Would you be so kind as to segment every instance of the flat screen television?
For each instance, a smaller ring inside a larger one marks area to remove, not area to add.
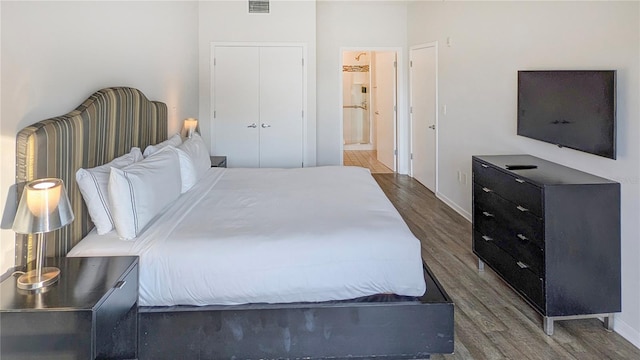
[[[517,134],[557,145],[613,159],[616,159],[616,73],[614,69],[609,71],[518,71],[518,101]]]

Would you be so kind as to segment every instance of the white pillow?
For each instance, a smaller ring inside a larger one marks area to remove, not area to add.
[[[76,180],[80,191],[87,206],[90,217],[96,228],[99,235],[105,234],[111,231],[114,225],[108,199],[108,184],[111,168],[121,168],[142,160],[143,156],[140,148],[134,147],[129,153],[117,158],[106,164],[96,167],[88,169],[79,169],[76,173]]]
[[[182,143],[182,139],[180,135],[180,134],[177,133],[168,139],[160,143],[154,145],[150,145],[146,147],[143,153],[143,154],[145,158],[149,156],[163,148],[169,146],[174,146],[174,147],[178,146]]]
[[[211,161],[209,152],[203,140],[199,134],[194,133],[191,138],[186,140],[183,144],[178,147],[178,149],[182,150],[188,154],[192,161],[197,175],[197,179],[202,178],[211,167]]]
[[[121,238],[126,240],[133,239],[142,232],[146,225],[167,206],[178,198],[181,192],[181,176],[179,170],[179,159],[176,151],[172,148],[166,148],[141,161],[121,169],[112,168],[109,181],[109,199],[116,231]]]
[[[196,170],[196,167],[190,155],[184,150],[180,148],[173,148],[177,153],[179,157],[180,167],[181,183],[182,181],[181,193],[184,193],[190,189],[197,182],[198,178],[198,174]]]

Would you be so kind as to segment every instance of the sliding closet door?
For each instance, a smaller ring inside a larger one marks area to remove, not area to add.
[[[303,60],[302,47],[274,47],[260,47],[260,167],[282,167],[289,168],[302,166],[303,158]]]
[[[213,104],[215,120],[214,132],[215,146],[214,155],[226,155],[228,167],[260,167],[259,133],[260,129],[259,77],[260,61],[259,53],[260,49],[255,47],[216,46],[215,51],[214,65]]]

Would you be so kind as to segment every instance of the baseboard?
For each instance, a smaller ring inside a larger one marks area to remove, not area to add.
[[[344,150],[347,151],[354,151],[352,150],[359,151],[366,150],[368,151],[375,150],[375,149],[374,145],[370,143],[363,144],[357,143],[359,144],[345,144],[344,146]]]
[[[442,201],[470,222],[472,221],[472,215],[454,202],[439,192],[436,192],[436,197]]]
[[[640,348],[640,331],[630,326],[625,322],[619,319],[620,318],[616,314],[614,322],[614,331],[616,332],[634,345],[638,348]]]

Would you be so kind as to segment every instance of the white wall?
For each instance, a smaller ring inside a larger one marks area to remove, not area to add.
[[[408,93],[406,60],[408,56],[407,45],[407,5],[403,2],[390,1],[386,2],[376,1],[317,1],[317,26],[319,30],[317,36],[318,89],[317,102],[318,109],[317,113],[318,165],[331,165],[342,164],[342,125],[341,121],[340,82],[342,50],[357,49],[382,50],[386,48],[400,48],[398,74],[399,81],[398,98],[405,99]],[[398,138],[406,138],[408,133],[407,100],[398,104]],[[409,144],[407,143],[399,149],[400,172],[404,173],[408,172],[408,158]]]
[[[149,99],[163,101],[169,106],[169,133],[180,131],[182,118],[196,116],[198,109],[197,86],[197,2],[11,2],[1,1],[1,75],[0,147],[1,151],[0,204],[3,209],[3,228],[10,227],[15,209],[15,194],[9,191],[15,180],[15,137],[20,128],[43,119],[64,114],[72,110],[95,91],[109,86],[130,86],[140,89]],[[0,275],[14,266],[14,232],[5,229],[0,232]]]
[[[467,214],[471,213],[471,183],[459,184],[456,175],[459,170],[471,175],[471,156],[476,154],[526,153],[618,181],[622,184],[622,277],[623,313],[616,317],[615,330],[633,342],[636,346],[640,346],[640,172],[640,81],[640,10],[637,2],[413,2],[408,7],[408,37],[410,46],[433,41],[439,41],[439,97],[441,106],[447,104],[447,115],[440,109],[439,131],[440,139],[439,196]],[[516,136],[517,71],[528,69],[617,69],[617,95],[618,157],[616,161]],[[452,46],[446,46],[448,37]]]
[[[210,143],[211,139],[210,133],[212,121],[211,108],[211,58],[211,43],[215,42],[278,43],[302,43],[306,45],[307,53],[305,66],[307,72],[306,115],[306,137],[305,166],[315,166],[316,162],[316,6],[315,1],[275,1],[271,0],[269,14],[249,14],[247,1],[201,1],[199,7],[199,116],[203,138]]]

